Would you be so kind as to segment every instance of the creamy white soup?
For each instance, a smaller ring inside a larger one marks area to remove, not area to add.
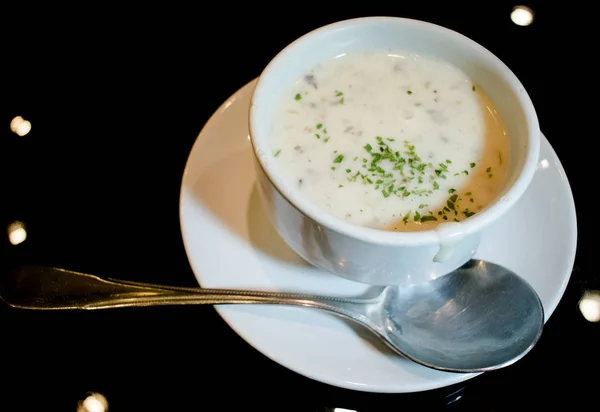
[[[461,221],[480,211],[496,197],[504,184],[507,172],[509,140],[498,112],[486,94],[460,70],[446,61],[409,52],[383,50],[379,51],[349,53],[318,64],[283,91],[272,126],[272,155],[291,185],[309,200],[331,214],[358,225],[387,230],[410,231],[430,229],[443,222]]]

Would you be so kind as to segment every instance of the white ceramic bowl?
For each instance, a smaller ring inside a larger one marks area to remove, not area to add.
[[[456,32],[427,22],[395,17],[365,17],[333,23],[315,30],[297,39],[275,56],[260,75],[253,93],[249,116],[250,139],[255,153],[259,188],[269,218],[280,235],[293,250],[313,265],[350,280],[373,285],[406,284],[425,281],[447,274],[469,260],[476,251],[485,227],[501,218],[519,199],[527,188],[535,172],[540,146],[540,133],[538,119],[533,105],[522,84],[507,66],[489,51],[472,40]],[[510,162],[507,183],[498,199],[475,215],[461,222],[449,231],[393,232],[358,226],[328,214],[305,198],[288,183],[273,160],[273,150],[269,143],[272,120],[281,91],[312,66],[321,61],[343,53],[374,48],[407,49],[445,59],[464,71],[492,99],[502,116],[511,140]]]

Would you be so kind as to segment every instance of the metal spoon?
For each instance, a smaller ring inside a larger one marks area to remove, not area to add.
[[[430,282],[402,287],[386,286],[376,299],[349,299],[292,293],[174,287],[117,280],[104,280],[95,276],[51,267],[27,266],[8,273],[0,282],[0,297],[11,307],[44,310],[71,309],[94,309],[187,304],[279,304],[322,309],[358,323],[373,333],[397,353],[424,366],[439,370],[462,373],[490,371],[511,365],[531,350],[540,338],[544,323],[543,306],[534,289],[523,279],[511,271],[498,265],[480,260],[472,260],[459,269]]]

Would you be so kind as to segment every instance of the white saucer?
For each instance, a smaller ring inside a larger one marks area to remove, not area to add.
[[[247,115],[251,92],[256,79],[240,89],[213,114],[199,135],[190,153],[183,177],[180,198],[180,224],[187,257],[201,287],[242,288],[307,292],[347,296],[361,295],[368,292],[369,287],[339,278],[310,266],[288,248],[278,236],[263,213],[255,187],[251,148],[248,140]],[[313,309],[259,305],[229,305],[215,308],[225,321],[247,342],[274,361],[302,375],[332,385],[362,391],[395,393],[414,392],[439,388],[473,378],[476,374],[458,374],[436,371],[414,364],[395,355],[377,341],[365,336],[341,319]],[[525,277],[539,293],[548,318],[555,309],[565,290],[574,263],[577,235],[574,202],[567,178],[559,160],[547,140],[543,136],[539,166],[529,190],[511,212],[500,222],[487,230],[477,257],[502,264]]]

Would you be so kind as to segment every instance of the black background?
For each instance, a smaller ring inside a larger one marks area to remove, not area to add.
[[[374,2],[352,6],[341,2],[240,4],[230,3],[199,3],[185,7],[172,3],[109,4],[101,3],[57,7],[23,3],[0,6],[1,99],[0,126],[0,222],[5,229],[15,219],[26,223],[28,239],[17,247],[0,235],[0,262],[3,271],[19,263],[40,263],[109,277],[186,286],[197,286],[182,245],[178,215],[180,182],[188,153],[205,122],[226,98],[255,77],[279,50],[304,33],[330,22],[358,16],[389,15],[423,19],[459,31],[488,48],[506,63],[523,82],[537,108],[541,128],[559,156],[570,180],[578,213],[578,251],[570,285],[538,344],[528,356],[508,369],[482,375],[461,385],[423,393],[394,395],[353,392],[312,381],[273,363],[238,337],[210,307],[145,308],[94,312],[28,312],[0,305],[0,411],[18,411],[44,407],[48,410],[74,411],[89,390],[106,395],[111,411],[164,410],[238,410],[235,405],[264,410],[326,411],[335,406],[362,411],[387,411],[414,408],[497,411],[528,405],[543,407],[564,403],[574,407],[597,405],[594,377],[598,369],[598,325],[583,319],[576,305],[585,290],[600,289],[594,258],[598,226],[594,219],[593,191],[597,186],[597,145],[598,47],[588,3],[529,2],[537,17],[531,26],[521,28],[510,21],[512,2]],[[8,125],[17,114],[32,122],[32,132],[22,138],[12,133]]]

